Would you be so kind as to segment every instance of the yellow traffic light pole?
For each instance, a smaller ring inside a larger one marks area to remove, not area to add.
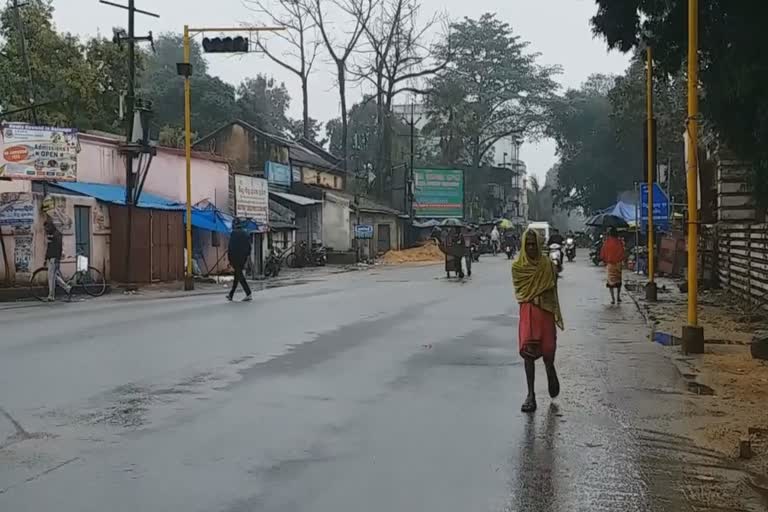
[[[698,164],[698,117],[699,113],[698,82],[699,69],[698,60],[699,25],[698,17],[699,13],[698,0],[689,0],[688,7],[689,40],[688,55],[688,108],[687,131],[688,140],[687,169],[688,221],[688,324],[683,328],[682,345],[684,353],[704,353],[704,335],[703,330],[698,324],[697,312],[698,286]]]
[[[653,213],[654,203],[653,197],[655,156],[654,131],[653,84],[653,55],[651,46],[647,46],[647,57],[646,84],[647,140],[647,234],[648,264],[648,283],[646,287],[646,299],[652,302],[657,300],[657,290],[655,280],[655,234]]]
[[[217,28],[191,28],[185,24],[183,34],[183,63],[187,68],[184,83],[185,144],[186,184],[186,224],[185,228],[186,246],[186,259],[185,290],[192,290],[194,286],[192,268],[192,203],[191,156],[191,76],[190,61],[191,45],[190,41],[192,35],[207,32],[252,32],[285,30],[281,27],[239,27]]]

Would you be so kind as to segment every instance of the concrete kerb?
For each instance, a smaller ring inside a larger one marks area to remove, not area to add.
[[[678,371],[680,375],[686,382],[689,390],[693,387],[705,386],[697,380],[699,372],[694,363],[697,359],[696,356],[685,355],[675,348],[680,348],[680,345],[676,345],[666,346],[659,344],[664,355],[668,358]],[[651,318],[649,306],[645,303],[641,303],[641,299],[637,294],[644,289],[639,285],[641,281],[637,281],[638,285],[634,291],[627,290],[627,292],[645,322],[648,329],[649,342],[655,343],[656,329],[655,321]]]

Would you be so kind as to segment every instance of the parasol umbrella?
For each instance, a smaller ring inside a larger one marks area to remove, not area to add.
[[[627,228],[628,224],[626,220],[618,216],[610,214],[598,214],[589,219],[586,224],[590,226],[606,228]]]
[[[447,218],[443,220],[442,220],[439,225],[445,227],[463,227],[464,225],[462,221],[456,218]]]
[[[513,228],[514,226],[513,222],[508,219],[500,219],[498,222],[498,227],[505,230]]]

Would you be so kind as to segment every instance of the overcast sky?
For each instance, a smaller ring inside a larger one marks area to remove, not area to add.
[[[493,12],[512,25],[515,32],[530,43],[530,50],[541,53],[540,63],[561,65],[564,73],[557,78],[564,88],[577,87],[592,73],[622,73],[629,59],[620,53],[607,53],[604,41],[593,39],[588,20],[596,9],[594,0],[422,0],[422,12],[426,15],[437,10],[445,11],[453,20],[466,16],[477,17],[484,12]],[[266,24],[268,20],[260,18],[247,7],[243,0],[136,0],[136,6],[160,14],[160,19],[137,15],[136,30],[139,36],[151,30],[156,34],[169,31],[180,32],[186,22],[191,26],[229,26],[243,23]],[[100,32],[109,36],[113,26],[126,26],[126,11],[101,4],[96,0],[54,0],[55,20],[59,29],[86,36]],[[210,72],[230,82],[239,82],[242,78],[265,72],[285,82],[292,98],[290,115],[300,117],[301,105],[299,84],[295,77],[264,57],[255,54],[243,57],[209,56]],[[322,54],[316,71],[311,78],[310,115],[322,121],[339,115],[339,103],[331,68]],[[550,140],[526,145],[521,149],[521,158],[526,161],[529,171],[542,178],[556,160],[554,144]],[[359,97],[362,91],[352,90],[349,96]],[[128,0],[115,0],[126,5]]]

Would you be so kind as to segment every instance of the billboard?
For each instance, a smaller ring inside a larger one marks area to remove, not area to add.
[[[276,185],[287,186],[291,186],[292,176],[292,171],[289,165],[279,163],[271,161],[267,161],[265,164],[265,174],[269,182]]]
[[[416,217],[425,218],[463,218],[464,180],[463,171],[452,169],[414,169],[414,208]]]
[[[269,215],[268,183],[266,179],[243,175],[235,175],[235,212],[236,217],[255,220],[265,232],[268,225]]]
[[[68,181],[76,181],[77,169],[78,135],[76,129],[40,126],[18,123],[8,123],[0,126],[0,177],[24,179]]]

